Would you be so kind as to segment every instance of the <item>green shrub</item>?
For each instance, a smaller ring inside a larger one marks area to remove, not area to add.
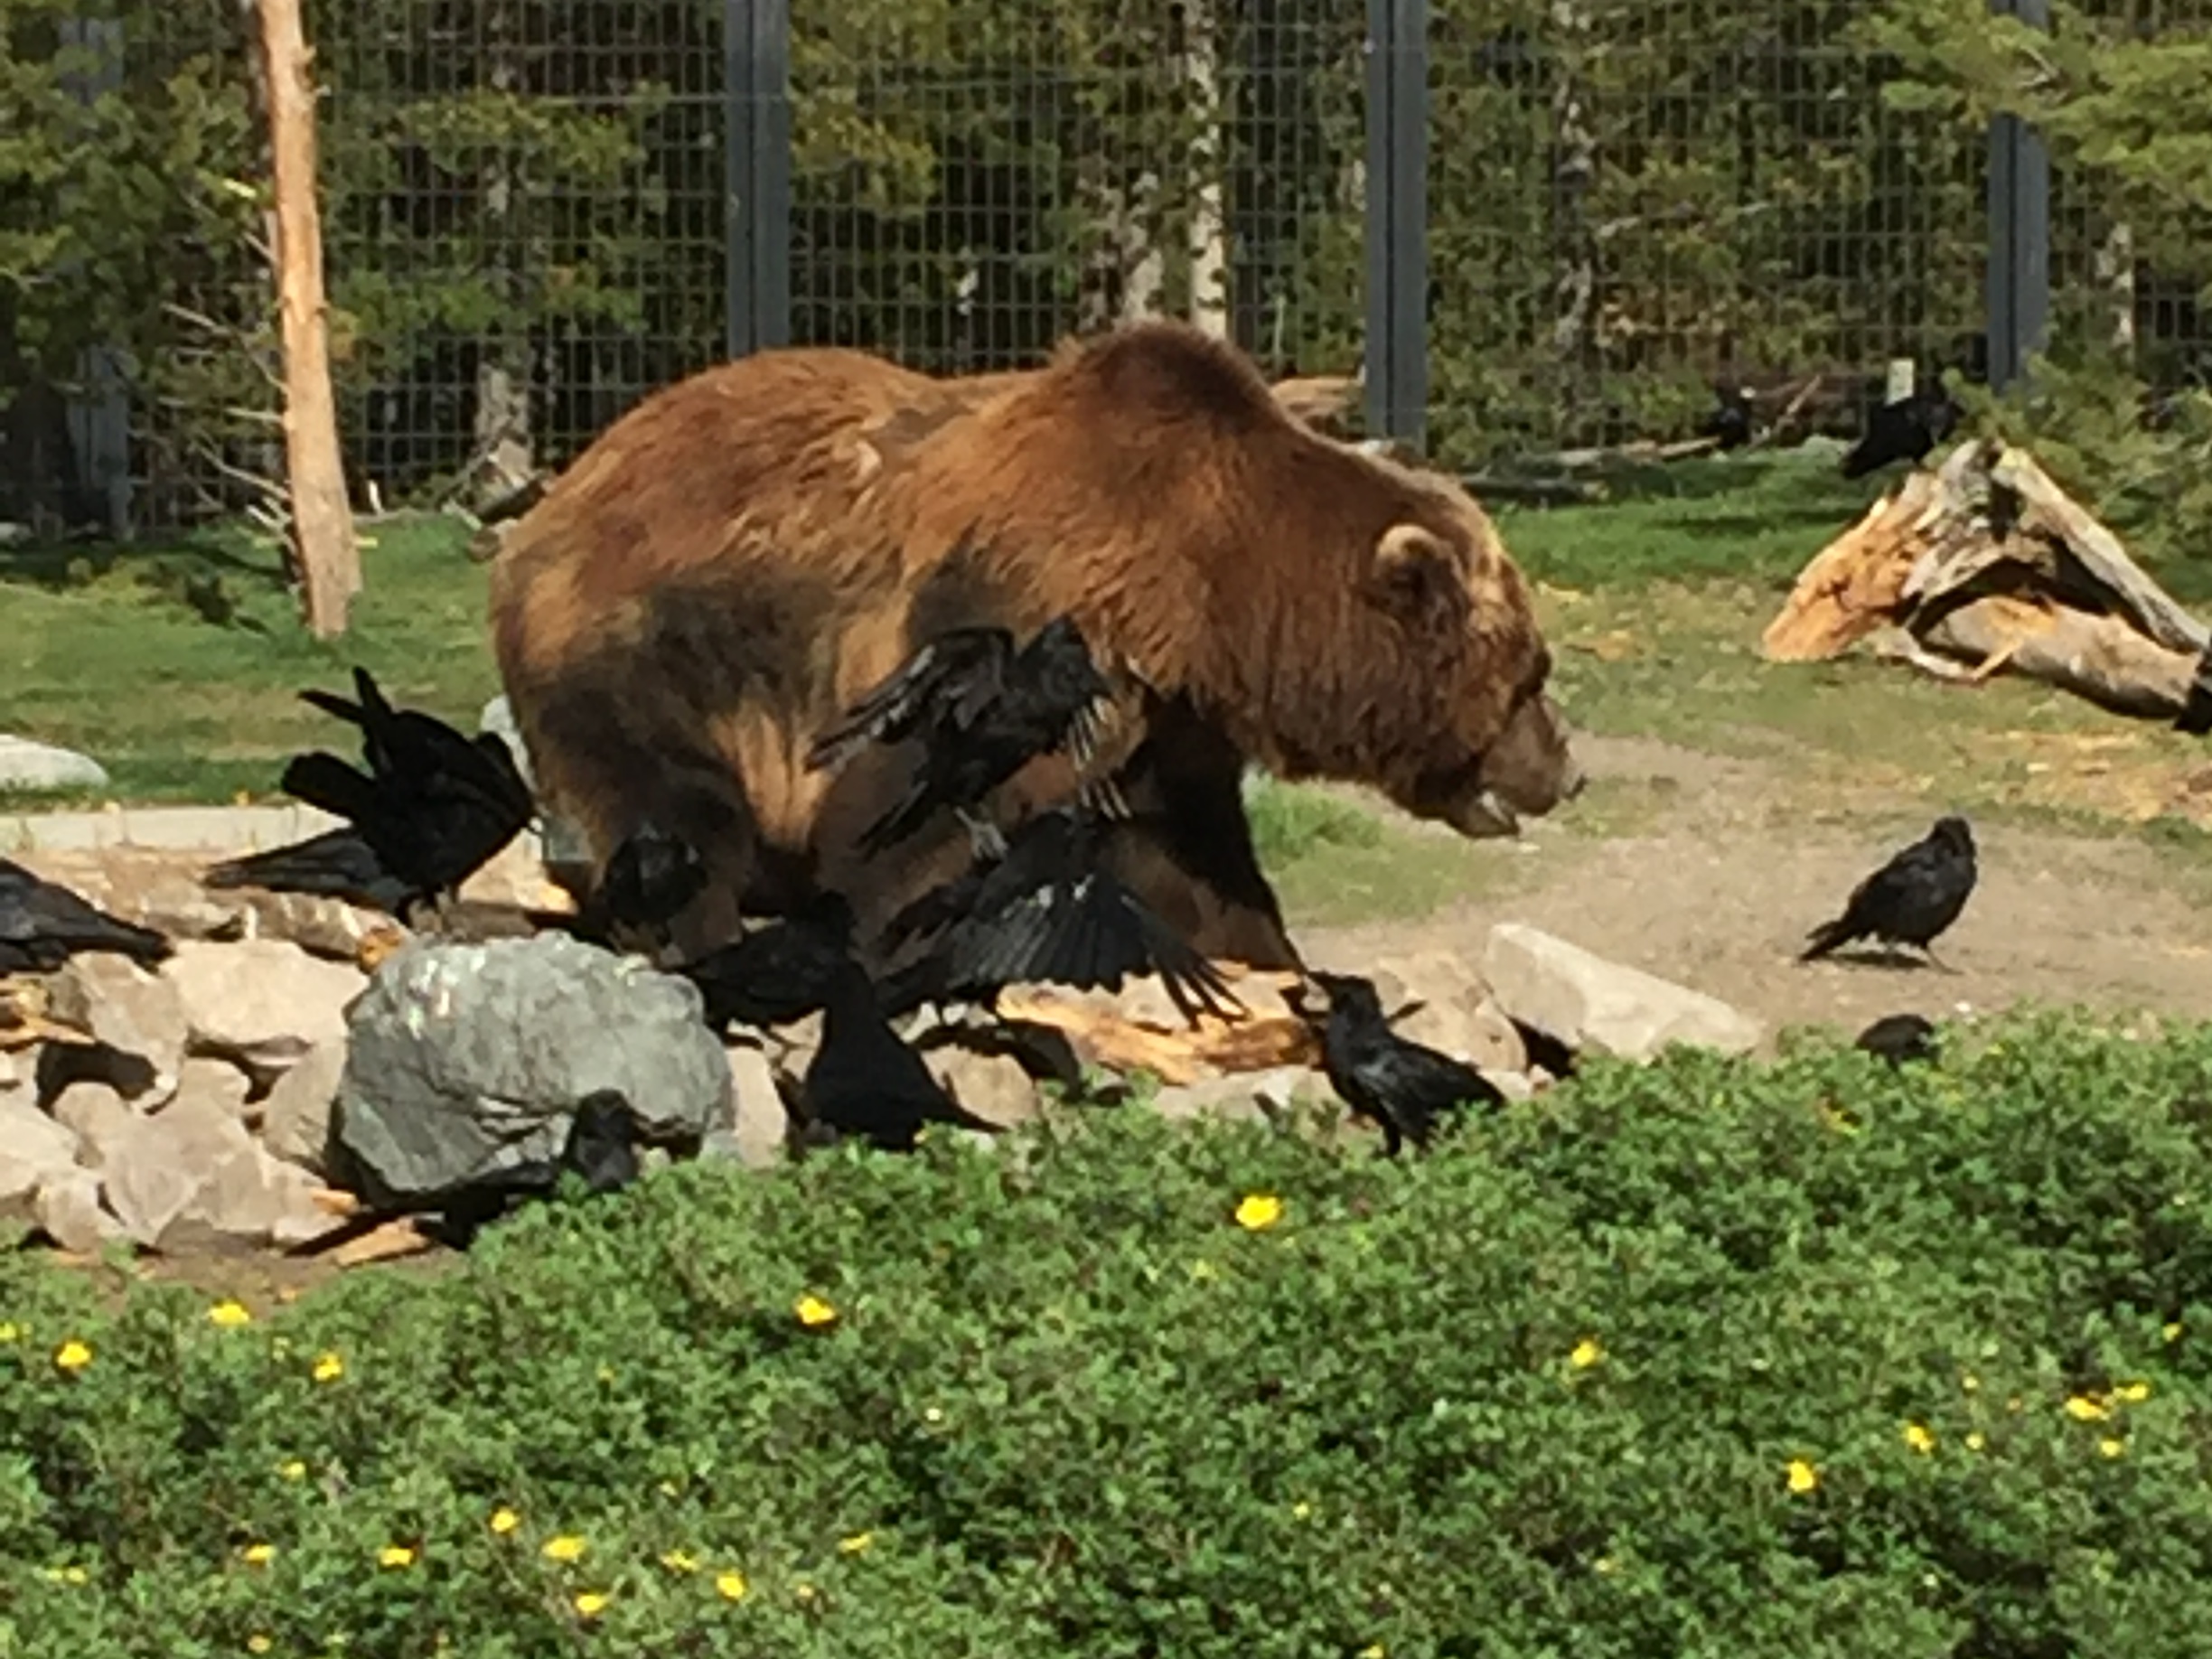
[[[2177,1655],[2212,1625],[2212,1392],[2203,1334],[2212,1315],[2212,1031],[2140,1044],[2049,1018],[2016,1022],[1940,1070],[1901,1075],[1830,1045],[1764,1067],[1683,1054],[1647,1071],[1610,1064],[1401,1163],[1245,1125],[1180,1129],[1139,1111],[1057,1117],[998,1153],[934,1143],[909,1161],[845,1151],[772,1177],[698,1164],[662,1172],[621,1199],[547,1206],[505,1225],[443,1277],[365,1272],[244,1325],[220,1326],[197,1296],[140,1287],[106,1313],[88,1280],[14,1259],[0,1284],[0,1654],[724,1654],[1401,1656]],[[1274,1225],[1238,1223],[1251,1195],[1280,1202]],[[794,1311],[810,1296],[837,1316],[810,1326]],[[74,1373],[54,1363],[68,1341],[90,1352]]]
[[[1309,856],[1322,848],[1335,846],[1365,848],[1380,845],[1384,833],[1377,817],[1354,804],[1314,789],[1260,776],[1247,791],[1246,810],[1256,850],[1262,866],[1270,868]]]

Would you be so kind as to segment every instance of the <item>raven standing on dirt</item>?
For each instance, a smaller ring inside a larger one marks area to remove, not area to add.
[[[1088,764],[1113,692],[1073,618],[1064,615],[1047,624],[1017,651],[1011,633],[997,627],[953,628],[924,644],[811,747],[809,768],[834,771],[867,743],[920,738],[921,763],[902,800],[862,833],[859,849],[872,857],[914,834],[938,807],[958,813],[979,848],[998,845],[997,832],[972,814],[987,796],[1038,755],[1065,749],[1082,765]]]
[[[1325,1067],[1332,1086],[1354,1111],[1377,1122],[1384,1135],[1386,1154],[1396,1157],[1405,1140],[1425,1148],[1441,1113],[1474,1103],[1493,1108],[1504,1104],[1504,1093],[1473,1067],[1435,1049],[1402,1037],[1392,1029],[1373,981],[1364,978],[1316,971],[1308,976],[1328,998],[1325,1021],[1320,1022]],[[1293,1008],[1312,1024],[1316,1017],[1294,999]]]
[[[1101,864],[1107,820],[1091,809],[1077,804],[1039,811],[1006,841],[1005,854],[919,897],[893,918],[884,932],[886,952],[919,933],[937,935],[929,954],[891,979],[885,994],[887,1010],[895,1014],[927,1002],[989,998],[1004,986],[1027,981],[1113,989],[1128,976],[1157,971],[1179,1012],[1195,1025],[1199,1009],[1231,1019],[1242,1010],[1218,971]]]
[[[1974,839],[1965,818],[1948,814],[1937,820],[1927,836],[1900,851],[1853,888],[1842,916],[1814,930],[1799,961],[1812,961],[1862,937],[1913,946],[1941,967],[1930,946],[1957,919],[1975,886],[1978,876]]]
[[[126,956],[149,968],[172,955],[172,944],[162,933],[126,923],[102,911],[66,888],[46,880],[11,860],[0,858],[0,974],[51,972],[61,967],[71,955],[106,951]]]
[[[302,699],[361,727],[367,773],[322,750],[294,756],[282,775],[283,789],[298,799],[346,820],[349,827],[214,867],[202,878],[213,889],[245,886],[329,895],[373,904],[402,918],[417,904],[441,903],[526,828],[536,812],[532,796],[502,738],[489,732],[472,739],[441,720],[418,711],[394,709],[364,669],[353,670],[358,703],[314,689],[301,692]]]
[[[1842,475],[1848,479],[1859,478],[1901,459],[1917,464],[1953,431],[1963,412],[1945,391],[1919,391],[1895,402],[1877,405],[1870,414],[1863,435],[1841,462]]]

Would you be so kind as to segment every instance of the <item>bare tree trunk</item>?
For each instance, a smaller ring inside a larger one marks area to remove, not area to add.
[[[361,589],[359,554],[346,490],[329,363],[323,254],[317,190],[314,92],[298,0],[260,0],[261,45],[267,77],[276,227],[276,248],[286,387],[284,422],[291,503],[291,527],[302,582],[305,621],[316,637],[330,638],[346,632],[351,601]]]
[[[503,318],[482,346],[478,359],[470,485],[478,502],[509,493],[529,480],[533,471],[530,397],[532,364],[526,323],[520,320],[522,308],[512,222],[521,180],[520,161],[510,149],[496,149],[485,165],[482,184],[485,227],[492,252],[490,262]],[[491,8],[483,24],[492,60],[489,77],[493,90],[512,93],[521,81],[510,10],[502,5]]]
[[[2112,347],[2124,366],[2133,367],[2136,347],[2137,268],[2131,226],[2123,221],[2113,225],[2098,246],[2095,258],[2095,281],[2108,297]]]
[[[1218,65],[1219,42],[1213,0],[1186,0],[1183,25],[1184,43],[1180,75],[1199,127],[1189,155],[1193,206],[1188,235],[1191,320],[1201,331],[1217,339],[1229,334],[1230,279],[1223,145],[1223,113]]]
[[[1597,279],[1596,240],[1589,223],[1589,197],[1597,168],[1597,142],[1580,80],[1588,56],[1591,20],[1581,0],[1552,0],[1551,18],[1560,40],[1560,69],[1551,94],[1553,135],[1551,174],[1556,266],[1553,347],[1562,377],[1562,407],[1570,421],[1594,339]]]

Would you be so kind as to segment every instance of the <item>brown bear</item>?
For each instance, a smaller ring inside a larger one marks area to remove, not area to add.
[[[701,847],[715,881],[689,930],[695,945],[734,928],[736,913],[789,913],[827,886],[850,898],[867,935],[899,904],[966,860],[969,839],[951,814],[885,858],[864,864],[852,844],[903,784],[911,755],[879,748],[830,778],[803,768],[811,739],[923,640],[950,626],[994,622],[1025,633],[1064,611],[1148,685],[1139,741],[1120,782],[1136,816],[1111,849],[1117,870],[1206,954],[1275,968],[1298,964],[1254,852],[1240,786],[1247,760],[1283,778],[1329,777],[1372,783],[1409,811],[1474,835],[1511,833],[1516,813],[1542,814],[1580,787],[1564,724],[1544,690],[1550,663],[1523,581],[1478,505],[1452,480],[1362,452],[1298,420],[1242,354],[1185,326],[1154,322],[1069,344],[1043,370],[940,380],[844,349],[794,349],[754,355],[663,390],[611,426],[516,526],[494,565],[491,605],[498,663],[548,804],[576,820],[600,858],[637,822],[654,820]],[[1073,777],[1064,762],[1038,761],[1008,786],[1002,808],[1064,799]]]

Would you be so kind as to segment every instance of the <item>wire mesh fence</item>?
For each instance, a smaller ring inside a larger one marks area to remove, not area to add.
[[[1869,40],[1870,7],[1827,0],[1429,0],[1428,31],[1428,438],[1438,460],[1474,468],[1521,453],[1692,432],[1720,386],[1752,386],[1765,412],[1848,432],[1888,359],[1980,371],[1990,243],[1987,124],[1958,105],[1898,108],[1880,95],[1897,68]],[[1064,336],[1165,311],[1233,337],[1274,374],[1347,372],[1361,364],[1371,271],[1368,17],[1344,0],[792,0],[789,311],[777,332],[798,342],[856,344],[942,374],[1034,364]],[[759,19],[747,0],[313,0],[334,366],[349,469],[361,506],[474,501],[533,471],[557,467],[647,391],[726,356],[743,271],[731,251],[769,222],[752,181],[732,176],[731,18]],[[249,13],[234,0],[17,0],[10,54],[66,69],[39,120],[102,159],[96,177],[0,211],[0,237],[58,218],[83,252],[0,293],[0,402],[13,401],[0,513],[88,518],[89,477],[124,464],[142,528],[254,506],[279,476],[276,367]],[[2132,220],[2091,177],[2058,167],[2050,220],[2054,344],[2114,357],[2169,389],[2212,376],[2212,333],[2185,250],[2206,227]],[[2097,0],[2096,18],[2142,33],[2212,28],[2212,0]]]

